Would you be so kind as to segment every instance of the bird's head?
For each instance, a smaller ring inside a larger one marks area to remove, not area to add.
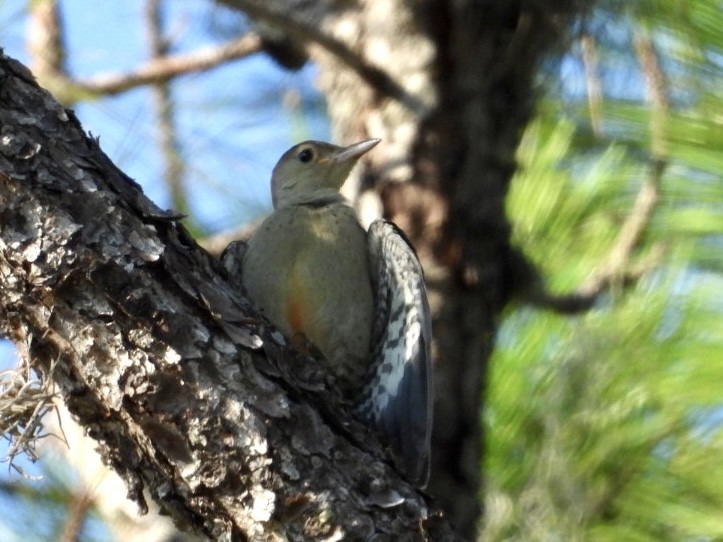
[[[380,139],[369,139],[351,145],[346,148],[319,141],[306,141],[296,145],[284,153],[274,168],[272,175],[271,188],[274,208],[301,203],[306,203],[325,198],[339,196],[339,190],[360,157],[379,143]]]

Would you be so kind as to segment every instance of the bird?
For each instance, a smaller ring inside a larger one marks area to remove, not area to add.
[[[366,231],[340,189],[358,160],[379,143],[380,139],[368,139],[345,147],[319,141],[305,141],[292,147],[282,155],[271,174],[271,193],[274,210],[260,225],[246,246],[241,263],[242,283],[248,297],[260,312],[277,328],[291,338],[291,343],[303,350],[303,345],[313,345],[321,355],[321,360],[333,376],[344,398],[351,401],[358,415],[376,428],[391,449],[398,469],[417,487],[426,487],[429,477],[432,412],[431,318],[422,269],[413,247],[402,231],[392,223],[383,219],[375,220]]]

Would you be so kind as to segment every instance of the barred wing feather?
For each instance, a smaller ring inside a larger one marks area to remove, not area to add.
[[[368,381],[359,410],[373,422],[386,438],[394,453],[400,466],[411,482],[422,488],[428,482],[432,420],[431,318],[422,270],[413,248],[402,232],[390,222],[378,219],[369,228],[368,239],[371,273],[375,296],[375,319],[372,340],[372,362]]]

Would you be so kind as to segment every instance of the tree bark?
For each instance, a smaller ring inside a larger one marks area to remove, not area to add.
[[[125,479],[131,497],[144,506],[141,489],[145,486],[179,527],[218,540],[454,540],[458,539],[441,513],[432,507],[428,498],[401,479],[373,432],[350,416],[332,383],[314,360],[293,353],[283,337],[262,321],[221,272],[216,261],[198,247],[173,214],[158,209],[143,196],[141,189],[110,162],[94,139],[86,136],[74,115],[37,86],[30,73],[17,62],[0,54],[0,324],[3,334],[11,338],[39,372],[56,382],[70,411],[98,443],[103,459]]]

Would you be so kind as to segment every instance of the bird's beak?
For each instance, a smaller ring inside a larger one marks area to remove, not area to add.
[[[343,148],[331,157],[331,162],[333,163],[340,164],[346,162],[354,163],[357,159],[370,150],[379,143],[381,139],[376,138],[362,141]]]

